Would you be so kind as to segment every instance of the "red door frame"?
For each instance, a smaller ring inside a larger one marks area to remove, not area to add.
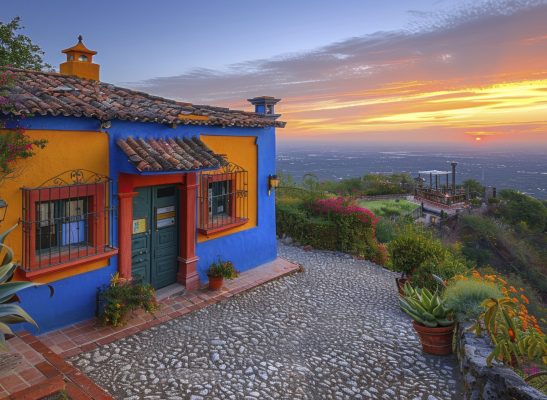
[[[177,282],[185,286],[187,290],[194,290],[199,288],[199,276],[197,272],[197,266],[198,258],[195,253],[196,243],[196,213],[197,173],[149,175],[140,175],[120,173],[118,182],[119,212],[118,240],[119,244],[118,269],[121,276],[127,279],[131,279],[131,265],[132,261],[131,250],[133,207],[133,199],[137,194],[134,190],[139,187],[172,184],[176,185],[181,194],[179,208],[181,234],[180,235],[178,265]]]

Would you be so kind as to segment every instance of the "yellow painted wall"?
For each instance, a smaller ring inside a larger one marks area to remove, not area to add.
[[[222,136],[213,136],[201,135],[201,140],[216,153],[226,155],[228,161],[240,166],[248,172],[248,222],[241,226],[232,229],[208,236],[201,234],[198,237],[198,242],[202,242],[206,240],[213,239],[251,228],[257,226],[257,171],[258,163],[257,154],[256,137]]]
[[[6,219],[0,223],[0,231],[4,231],[15,224],[22,216],[22,187],[36,187],[48,180],[66,171],[77,169],[85,169],[105,175],[109,174],[109,161],[108,138],[106,133],[91,131],[61,131],[39,130],[26,130],[25,134],[34,139],[45,139],[49,142],[44,150],[37,149],[35,156],[18,162],[21,169],[15,178],[7,180],[0,185],[0,198],[6,200],[8,204]],[[40,282],[50,282],[91,270],[106,266],[108,261],[103,260],[72,268],[35,279]],[[22,259],[22,230],[20,226],[7,239],[6,244],[14,250],[17,260]],[[0,130],[0,135],[6,132]]]

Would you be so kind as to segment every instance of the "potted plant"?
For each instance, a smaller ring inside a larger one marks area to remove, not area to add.
[[[212,263],[209,268],[207,273],[209,280],[209,290],[219,290],[223,287],[224,279],[233,279],[237,277],[238,273],[235,269],[233,263],[230,261],[224,261],[219,259],[218,261]]]
[[[455,324],[453,317],[453,313],[442,298],[436,293],[431,293],[427,288],[418,288],[414,289],[410,284],[406,284],[404,288],[404,294],[399,300],[401,309],[413,319],[413,326],[420,338],[424,352],[436,355],[444,355],[451,354],[452,350],[452,341]]]

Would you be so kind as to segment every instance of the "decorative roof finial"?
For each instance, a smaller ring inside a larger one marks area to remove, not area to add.
[[[80,42],[81,44],[83,40],[83,36],[80,34],[78,37],[79,44]]]

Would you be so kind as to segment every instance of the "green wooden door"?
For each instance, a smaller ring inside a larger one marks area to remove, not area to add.
[[[178,249],[178,198],[175,186],[142,187],[136,190],[138,194],[133,201],[133,225],[132,248],[132,273],[135,280],[145,283],[149,283],[157,289],[176,282]]]

